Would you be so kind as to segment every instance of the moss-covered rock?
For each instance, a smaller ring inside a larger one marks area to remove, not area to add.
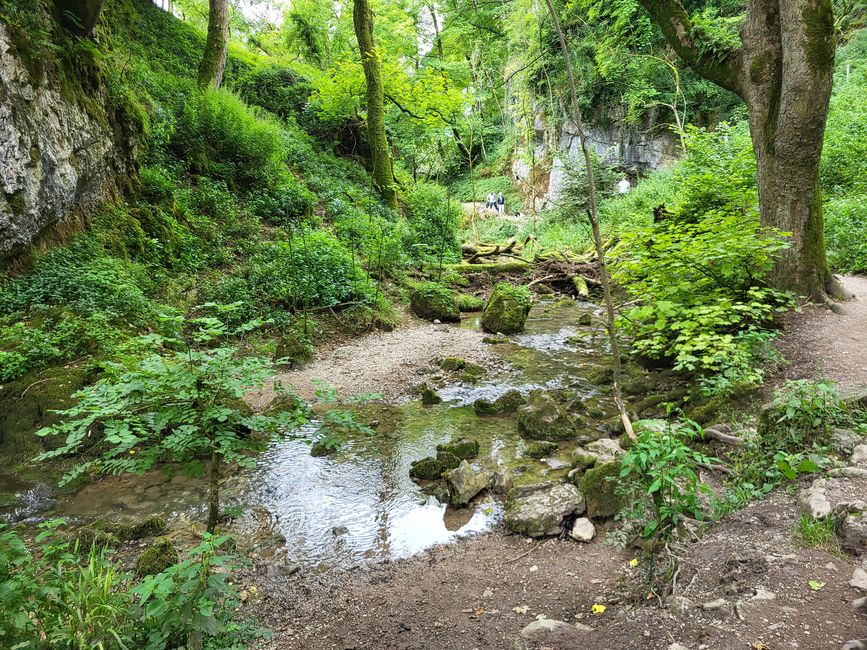
[[[135,522],[115,522],[104,520],[100,520],[91,524],[92,529],[112,534],[120,541],[130,541],[139,540],[160,535],[165,532],[167,526],[165,521],[162,517],[156,516],[151,516],[141,521]]]
[[[89,526],[78,528],[70,539],[73,544],[77,546],[78,553],[85,554],[90,552],[91,548],[115,548],[120,544],[120,540],[113,533]]]
[[[72,394],[92,382],[97,377],[91,368],[84,367],[74,368],[52,368],[36,375],[28,375],[0,386],[0,438],[0,457],[11,466],[31,458],[42,451],[53,448],[60,444],[61,440],[54,437],[38,437],[33,434],[41,428],[55,424],[60,419],[55,411],[73,406]]]
[[[559,445],[557,443],[546,441],[536,441],[527,446],[524,451],[524,455],[531,458],[538,459],[547,457],[555,453],[559,449]]]
[[[438,451],[436,458],[443,466],[445,471],[456,468],[461,464],[461,459],[454,454],[446,451]]]
[[[463,369],[463,372],[461,376],[465,381],[475,381],[479,379],[487,373],[487,369],[483,366],[470,362],[466,362]]]
[[[519,432],[530,439],[539,440],[565,440],[575,437],[576,431],[573,423],[564,410],[549,393],[539,390],[535,390],[531,393],[528,402],[517,409],[517,421]]]
[[[485,306],[482,318],[482,327],[487,331],[493,333],[511,334],[523,331],[531,304],[530,290],[524,286],[516,286],[505,283],[501,283],[494,288]]]
[[[576,324],[580,326],[590,326],[592,323],[592,319],[591,314],[587,313],[582,313],[577,319]]]
[[[179,562],[179,555],[173,543],[170,540],[162,539],[155,542],[146,548],[139,557],[136,562],[136,572],[137,576],[155,575],[175,564]]]
[[[421,394],[420,398],[423,405],[433,405],[441,403],[443,400],[430,386],[424,385],[421,390]]]
[[[564,520],[571,515],[584,513],[585,507],[585,500],[581,493],[573,485],[566,483],[556,483],[514,488],[509,492],[505,507],[505,524],[510,531],[534,537],[540,537],[560,534]]]
[[[463,370],[466,367],[467,363],[464,359],[456,357],[446,357],[441,359],[438,364],[441,369],[447,372],[454,372]]]
[[[447,468],[445,462],[436,458],[430,457],[425,458],[412,462],[409,473],[410,477],[414,479],[425,480],[434,480],[439,479]]]
[[[494,345],[507,343],[509,342],[509,338],[503,335],[489,335],[483,337],[482,341],[486,344]]]
[[[442,284],[431,282],[419,282],[411,285],[409,289],[410,305],[413,312],[421,318],[432,321],[437,320],[444,322],[455,322],[460,320],[460,312],[453,292]]]
[[[467,506],[474,497],[487,488],[490,478],[486,473],[475,470],[465,459],[457,468],[445,472],[443,476],[446,480],[449,493],[449,500],[452,506],[461,507]]]
[[[471,294],[460,293],[455,298],[457,306],[460,312],[472,312],[481,311],[484,307],[485,303],[484,299]]]
[[[437,452],[448,453],[453,455],[462,460],[474,458],[478,456],[480,449],[478,441],[464,438],[436,446]]]
[[[612,517],[620,511],[626,504],[624,495],[617,494],[616,490],[619,481],[620,461],[611,461],[586,470],[581,480],[580,489],[586,499],[588,516],[592,519]]]
[[[276,345],[274,356],[275,361],[291,366],[293,366],[307,362],[311,360],[313,355],[313,347],[311,343],[299,333],[292,330],[278,337]]]

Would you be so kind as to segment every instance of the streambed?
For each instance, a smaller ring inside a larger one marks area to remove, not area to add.
[[[567,471],[571,448],[563,444],[557,458],[534,460],[521,455],[526,443],[518,434],[514,416],[478,417],[471,406],[478,397],[492,400],[511,388],[528,394],[531,389],[567,387],[582,398],[595,414],[590,426],[600,426],[616,412],[606,394],[610,387],[595,387],[587,378],[588,372],[604,363],[607,344],[599,319],[600,310],[595,304],[552,300],[535,303],[524,333],[490,347],[504,362],[474,384],[450,376],[440,377],[442,404],[422,406],[418,400],[364,406],[364,417],[380,421],[374,437],[351,437],[333,456],[311,457],[307,443],[296,439],[276,440],[258,460],[257,467],[226,479],[223,502],[244,512],[233,523],[241,538],[261,554],[274,555],[306,570],[345,568],[369,561],[393,560],[411,555],[431,546],[493,529],[502,518],[502,502],[491,496],[482,496],[465,509],[447,508],[408,477],[412,461],[434,454],[436,445],[460,436],[479,440],[482,451],[474,462],[492,469],[508,465],[518,485],[561,476]],[[52,496],[48,486],[0,477],[0,509],[8,520],[35,520],[62,516],[83,522],[98,517],[133,519],[155,514],[179,521],[204,515],[205,481],[159,470],[143,476],[110,477],[88,485],[74,493]],[[478,316],[468,315],[459,327],[479,328]]]

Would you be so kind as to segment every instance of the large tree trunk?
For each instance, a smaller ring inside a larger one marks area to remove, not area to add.
[[[775,287],[791,290],[821,302],[829,302],[829,297],[842,298],[842,290],[831,274],[826,261],[819,180],[819,165],[832,85],[835,47],[833,14],[830,0],[748,0],[746,20],[741,32],[742,47],[723,54],[712,53],[694,42],[692,25],[688,13],[679,0],[639,0],[659,26],[667,40],[680,57],[700,75],[738,94],[747,105],[752,140],[758,167],[758,184],[762,225],[791,232],[791,247],[781,254],[771,278]]]
[[[209,15],[208,30],[205,48],[198,72],[198,81],[201,86],[210,86],[217,89],[221,85],[227,57],[229,23],[228,0],[209,0]]]
[[[385,129],[384,89],[380,64],[379,54],[376,49],[373,34],[373,17],[368,0],[354,0],[353,11],[354,26],[366,82],[367,121],[373,180],[385,203],[393,209],[397,209],[397,195],[395,189],[391,155]]]
[[[60,14],[61,22],[68,31],[78,36],[87,37],[92,33],[101,11],[104,0],[57,0],[56,5]]]

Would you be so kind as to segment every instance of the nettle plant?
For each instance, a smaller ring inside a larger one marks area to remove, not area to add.
[[[311,412],[308,404],[294,399],[295,407],[270,415],[254,414],[242,399],[248,392],[263,387],[266,380],[276,374],[275,363],[268,358],[238,355],[238,341],[247,333],[263,325],[261,321],[249,321],[237,327],[228,327],[222,318],[240,306],[207,304],[195,309],[208,315],[193,318],[169,317],[165,319],[171,335],[149,335],[141,339],[155,351],[147,355],[107,365],[103,379],[75,394],[76,405],[60,412],[62,422],[39,430],[36,435],[64,437],[61,447],[39,455],[37,461],[75,455],[76,465],[60,480],[63,485],[86,473],[142,474],[163,462],[175,462],[189,475],[202,475],[207,466],[209,485],[208,531],[213,531],[220,516],[220,480],[223,467],[230,462],[246,468],[254,464],[253,452],[260,451],[276,433],[296,431],[310,420]]]
[[[627,451],[621,462],[620,480],[625,483],[624,489],[630,497],[630,504],[618,514],[618,519],[625,521],[628,527],[653,546],[660,546],[678,538],[686,521],[704,521],[705,515],[700,495],[710,493],[710,489],[698,479],[697,468],[710,466],[719,461],[692,449],[687,442],[701,438],[702,430],[695,422],[685,421],[644,420],[636,423],[637,440]]]

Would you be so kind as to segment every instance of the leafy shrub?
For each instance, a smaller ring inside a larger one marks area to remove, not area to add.
[[[661,544],[677,538],[685,521],[689,519],[701,521],[706,517],[700,499],[701,494],[710,492],[709,488],[699,481],[696,468],[709,465],[716,460],[691,449],[687,443],[700,437],[701,429],[693,423],[666,422],[659,420],[646,420],[637,423],[637,441],[629,447],[621,462],[620,478],[628,482],[627,490],[632,498],[631,505],[619,514],[618,518],[640,526],[640,537]]]
[[[288,66],[268,64],[250,69],[235,82],[234,88],[247,103],[259,106],[284,119],[300,115],[306,106],[313,87],[298,71]]]
[[[867,193],[849,195],[827,201],[824,207],[825,219],[825,233],[828,261],[832,269],[841,273],[862,273],[867,272],[867,224]],[[863,172],[867,175],[867,169]]]
[[[279,186],[273,189],[258,190],[251,193],[247,204],[251,212],[262,221],[276,225],[292,225],[297,223],[300,218],[311,214],[316,205],[316,196],[312,193],[300,182],[290,176]]]
[[[412,258],[419,261],[428,260],[437,260],[445,262],[456,262],[461,260],[460,242],[457,237],[457,230],[461,217],[461,209],[458,203],[449,199],[445,190],[437,185],[422,183],[413,187],[406,195],[408,210],[407,219],[409,226],[408,238],[405,244]]]
[[[224,180],[243,190],[259,185],[268,186],[283,174],[285,161],[284,134],[276,123],[256,114],[235,95],[223,90],[205,90],[194,94],[185,101],[171,144],[178,157],[188,160],[196,171]]]
[[[296,309],[317,306],[334,306],[352,299],[366,301],[373,295],[373,286],[367,274],[359,267],[350,250],[338,239],[325,231],[308,231],[302,228],[289,240],[267,244],[251,261],[250,284],[265,304]]]
[[[8,279],[0,288],[0,310],[6,313],[24,311],[36,305],[50,305],[63,307],[81,316],[99,313],[111,320],[118,320],[138,326],[147,324],[153,316],[153,309],[143,290],[148,284],[147,277],[141,269],[127,262],[106,256],[95,242],[87,237],[79,237],[66,247],[53,250],[38,260],[29,275]]]

